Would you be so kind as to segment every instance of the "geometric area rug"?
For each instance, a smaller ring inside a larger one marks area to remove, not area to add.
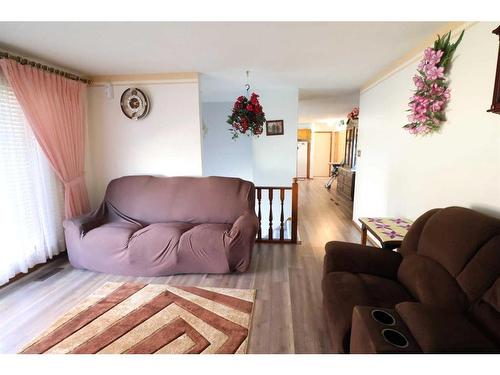
[[[25,354],[46,353],[55,353],[90,354],[97,353],[120,354],[170,354],[193,353],[246,353],[255,297],[255,290],[176,286],[112,282],[108,282],[75,307],[58,319],[53,325],[20,352]]]

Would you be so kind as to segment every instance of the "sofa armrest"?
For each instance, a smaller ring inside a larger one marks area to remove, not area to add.
[[[252,251],[258,229],[258,219],[254,212],[250,211],[247,211],[237,219],[230,230],[226,232],[225,239],[226,254],[231,271],[243,272],[247,270],[250,264]]]
[[[399,266],[402,260],[402,256],[396,252],[352,243],[333,241],[325,244],[324,275],[333,272],[339,272],[362,273],[370,274],[396,280]]]
[[[106,207],[104,203],[101,206],[92,212],[74,218],[63,220],[63,226],[66,231],[70,231],[77,232],[79,237],[83,236],[88,232],[106,222],[107,218],[106,211]]]
[[[230,232],[230,237],[234,238],[241,234],[241,235],[246,237],[255,238],[256,234],[258,230],[258,219],[253,212],[246,211],[245,213],[238,217],[238,218],[233,225]]]
[[[349,353],[354,354],[398,354],[421,353],[421,350],[409,330],[394,309],[358,305],[353,308]],[[384,318],[388,320],[380,320]]]
[[[418,344],[424,353],[500,353],[500,347],[497,346],[461,312],[447,310],[431,305],[413,302],[403,302],[396,305],[395,309],[408,328]]]

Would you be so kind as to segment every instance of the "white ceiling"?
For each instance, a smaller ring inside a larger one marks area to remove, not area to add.
[[[246,81],[245,70],[251,70],[251,85],[258,88],[296,87],[300,89],[302,99],[308,99],[356,92],[370,78],[410,50],[423,39],[434,33],[444,22],[257,22],[251,23],[225,22],[133,22],[0,22],[0,48],[37,58],[88,76],[115,74],[134,74],[195,71],[203,73],[202,91],[206,94],[212,92],[240,90]]]
[[[325,123],[331,125],[335,124],[341,119],[346,119],[347,115],[354,107],[359,105],[359,93],[343,93],[338,95],[307,98],[302,98],[299,103],[299,123],[303,124],[320,123]]]

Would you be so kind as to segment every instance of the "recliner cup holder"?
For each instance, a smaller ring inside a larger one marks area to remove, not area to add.
[[[396,330],[392,329],[383,329],[381,333],[385,341],[394,346],[400,348],[405,348],[409,346],[409,342],[407,338],[400,332]]]
[[[371,311],[371,315],[374,320],[384,325],[388,325],[390,326],[395,325],[396,321],[393,315],[383,310],[375,309]]]

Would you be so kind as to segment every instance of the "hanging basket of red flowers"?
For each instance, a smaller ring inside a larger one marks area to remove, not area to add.
[[[232,112],[228,117],[227,123],[231,125],[230,131],[232,134],[232,139],[236,139],[241,133],[251,137],[252,135],[259,136],[263,131],[264,124],[266,120],[265,115],[259,101],[259,95],[252,93],[250,98],[243,96],[238,97],[233,107]]]
[[[348,121],[347,121],[348,123],[353,120],[358,120],[359,114],[359,107],[354,107],[352,111],[347,115]]]

